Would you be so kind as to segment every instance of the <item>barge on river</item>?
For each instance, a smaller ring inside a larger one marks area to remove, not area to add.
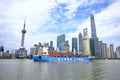
[[[45,61],[43,62],[52,61],[92,61],[93,59],[93,57],[87,56],[88,55],[74,53],[63,51],[64,52],[59,52],[55,50],[48,50],[48,48],[47,47],[43,47],[43,49],[39,51],[40,53],[41,54],[33,55],[33,60],[36,61],[41,61],[39,62]]]

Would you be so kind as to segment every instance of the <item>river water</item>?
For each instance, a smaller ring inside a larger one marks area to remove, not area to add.
[[[8,59],[0,59],[0,80],[120,80],[120,60],[96,60],[92,62],[82,62],[76,63],[78,62],[70,63],[64,62],[59,63],[55,62],[35,62],[31,60],[26,60]]]

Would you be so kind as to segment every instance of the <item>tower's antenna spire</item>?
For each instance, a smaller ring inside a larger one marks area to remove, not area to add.
[[[24,22],[24,28],[25,30],[26,22],[26,17],[25,15]]]

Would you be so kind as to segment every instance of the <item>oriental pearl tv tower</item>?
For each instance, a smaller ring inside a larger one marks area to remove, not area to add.
[[[21,29],[22,34],[21,45],[20,50],[19,48],[20,57],[24,57],[27,56],[27,52],[24,46],[24,40],[26,31],[25,26],[26,26],[25,23],[26,23],[24,18],[24,25],[22,31]]]

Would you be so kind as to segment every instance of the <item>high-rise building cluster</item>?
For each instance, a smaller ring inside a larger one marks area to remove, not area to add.
[[[116,52],[114,49],[114,45],[112,44],[109,45],[109,46],[105,43],[102,42],[104,41],[99,41],[98,37],[97,36],[96,28],[95,23],[94,15],[91,15],[90,19],[91,25],[91,37],[88,36],[88,30],[87,28],[83,29],[83,36],[81,32],[78,34],[78,38],[76,37],[72,37],[71,50],[70,49],[70,45],[68,39],[66,42],[65,35],[66,34],[62,34],[57,36],[57,46],[56,50],[59,52],[67,51],[70,52],[78,54],[83,54],[89,56],[93,56],[97,58],[120,58],[120,46],[116,48]],[[40,47],[39,45],[38,47],[39,43],[37,46],[37,43],[35,48],[35,46],[30,48],[30,53],[31,55],[39,53],[40,52],[36,52],[41,50],[39,49]],[[53,43],[53,41],[50,41],[50,46],[48,42],[47,44],[49,45],[47,45],[49,48],[49,50],[54,50]],[[42,45],[41,47],[43,46],[42,44],[40,43]]]
[[[48,47],[48,50],[54,50],[53,43],[53,41],[50,41],[50,46],[49,43],[43,43],[43,45],[40,41],[38,44],[34,44],[34,46],[30,48],[30,55],[29,53],[30,56],[35,55],[41,55],[43,51],[43,47]]]
[[[96,28],[95,23],[94,15],[91,15],[90,19],[91,25],[91,37],[88,36],[88,29],[86,28],[83,29],[83,35],[82,32],[79,32],[78,37],[72,37],[72,40],[71,45],[70,47],[69,41],[65,39],[65,34],[58,35],[57,38],[57,45],[56,49],[54,48],[53,41],[50,41],[50,43],[43,43],[43,45],[40,41],[38,44],[34,44],[34,46],[30,48],[30,54],[28,55],[41,55],[43,51],[43,46],[48,48],[48,50],[55,50],[59,52],[70,52],[74,54],[83,54],[87,56],[93,56],[97,58],[120,58],[120,46],[116,47],[116,49],[115,49],[113,44],[108,45],[102,41],[99,41],[98,37],[97,36]],[[13,57],[26,57],[27,55],[27,51],[24,46],[25,33],[26,33],[25,25],[26,25],[24,20],[24,25],[22,30],[21,33],[22,31],[21,45],[20,49],[18,49],[13,52],[13,51],[11,52]],[[7,57],[12,55],[8,55],[9,51],[4,52],[4,46],[2,46],[4,45],[0,46],[0,57],[2,56]],[[12,54],[15,53],[15,55]],[[71,51],[70,49],[71,46]]]

